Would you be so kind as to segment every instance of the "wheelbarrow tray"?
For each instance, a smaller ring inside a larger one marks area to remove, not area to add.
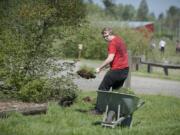
[[[106,106],[108,105],[108,109],[111,110],[112,110],[117,113],[118,109],[117,109],[120,104],[121,116],[127,116],[131,114],[141,106],[140,103],[140,98],[139,98],[134,95],[128,94],[124,94],[116,92],[110,91],[97,91],[98,95],[97,99],[97,103],[96,105],[97,109],[103,112],[107,111],[106,110]]]

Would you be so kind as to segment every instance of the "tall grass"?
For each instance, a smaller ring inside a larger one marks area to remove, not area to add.
[[[153,96],[141,95],[140,97],[146,102],[144,106],[135,112],[133,118],[133,124],[131,129],[127,128],[116,127],[115,129],[105,128],[101,127],[100,125],[96,125],[95,123],[102,120],[102,116],[95,116],[88,113],[89,109],[91,109],[94,105],[90,103],[85,102],[81,99],[86,96],[90,96],[91,98],[95,98],[96,96],[95,92],[87,93],[82,93],[79,97],[76,103],[72,106],[68,108],[63,108],[59,106],[55,103],[49,103],[49,108],[47,114],[43,115],[27,116],[20,115],[22,114],[15,113],[7,119],[0,119],[0,135],[102,135],[100,134],[107,135],[113,135],[117,134],[122,135],[178,135],[180,131],[180,108],[179,110],[180,103],[180,99],[175,97]]]

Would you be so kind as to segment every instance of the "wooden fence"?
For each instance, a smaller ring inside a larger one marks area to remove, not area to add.
[[[144,64],[147,65],[147,72],[150,73],[152,72],[152,67],[159,67],[163,68],[164,72],[164,74],[168,76],[169,75],[168,70],[169,69],[180,69],[180,65],[169,64],[165,63],[157,63],[148,61],[144,61],[140,58],[142,57],[136,56],[138,57],[132,57],[132,68],[136,70],[137,72],[139,70],[139,66],[140,64]]]

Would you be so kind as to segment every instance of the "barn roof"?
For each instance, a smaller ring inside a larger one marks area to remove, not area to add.
[[[147,22],[149,21],[95,21],[90,23],[92,23],[92,24],[96,26],[107,27],[121,27],[126,26],[132,28],[136,28],[145,26],[150,24],[154,24],[154,22],[149,22],[151,21]]]

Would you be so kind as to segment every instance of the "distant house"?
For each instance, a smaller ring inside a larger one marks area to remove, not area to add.
[[[130,27],[136,29],[134,30],[138,30],[138,31],[143,33],[146,38],[152,39],[152,35],[154,32],[154,23],[152,22],[128,22],[128,24]]]
[[[129,27],[134,28],[138,30],[144,28],[149,32],[154,32],[154,23],[152,22],[136,21],[129,21],[131,22],[126,22],[128,26],[131,26]]]
[[[97,21],[95,22],[91,22],[94,26],[107,27],[117,27],[115,28],[126,26],[124,27],[129,27],[134,29],[141,30],[145,28],[147,31],[153,33],[154,31],[154,22],[137,21]]]

